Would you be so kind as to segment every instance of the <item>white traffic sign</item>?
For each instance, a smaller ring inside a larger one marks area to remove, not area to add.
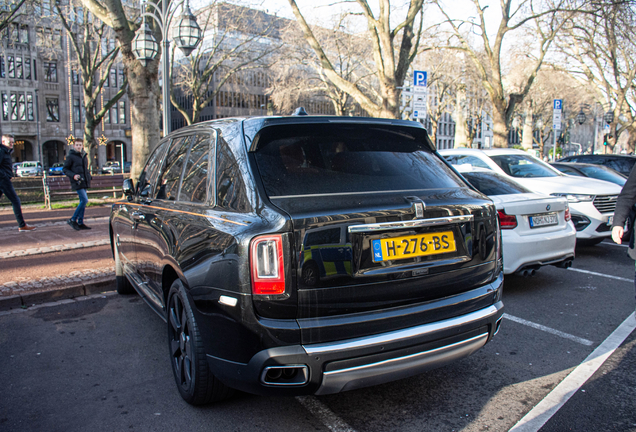
[[[555,130],[559,130],[561,129],[562,117],[562,100],[560,99],[554,99],[553,106],[553,129]]]
[[[424,87],[424,91],[416,92],[413,94],[412,105],[413,119],[422,119],[426,117],[427,111],[427,99],[428,93],[426,87]]]

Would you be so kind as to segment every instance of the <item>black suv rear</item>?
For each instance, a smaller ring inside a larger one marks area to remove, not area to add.
[[[110,220],[111,242],[116,265],[118,292],[127,293],[134,289],[167,321],[172,367],[183,399],[197,405],[226,397],[232,388],[258,394],[289,395],[334,393],[407,377],[467,356],[483,346],[497,331],[503,313],[501,245],[496,212],[492,202],[466,184],[436,152],[425,130],[418,123],[394,120],[300,116],[215,120],[180,129],[160,142],[135,185],[128,179],[123,186],[129,201],[114,204]]]

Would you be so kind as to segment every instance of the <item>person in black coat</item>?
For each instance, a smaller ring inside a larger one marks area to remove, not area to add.
[[[22,232],[35,230],[35,227],[27,225],[23,217],[20,200],[16,193],[11,181],[13,174],[13,165],[11,156],[15,140],[13,135],[2,135],[2,145],[0,145],[0,199],[4,194],[12,204],[14,214],[18,223],[19,231]]]
[[[83,223],[85,208],[88,202],[87,192],[86,189],[90,187],[91,176],[88,167],[88,160],[87,155],[83,150],[83,144],[81,140],[76,140],[73,147],[67,156],[63,168],[64,174],[68,176],[70,180],[72,190],[76,191],[79,197],[79,203],[73,215],[67,222],[74,230],[86,230],[91,228]]]
[[[629,234],[628,254],[632,259],[636,259],[636,253],[635,244],[636,236],[634,230],[634,213],[631,213],[636,203],[636,169],[632,169],[629,176],[622,189],[618,197],[612,225],[612,238],[617,244],[621,244],[625,234]],[[629,227],[630,233],[624,233],[625,222],[631,218]],[[635,287],[636,285],[636,270],[635,272]]]

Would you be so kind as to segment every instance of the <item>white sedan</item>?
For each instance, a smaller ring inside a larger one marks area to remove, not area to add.
[[[547,195],[562,196],[568,199],[574,225],[576,229],[579,244],[586,244],[590,245],[599,243],[610,236],[613,216],[618,195],[621,191],[621,187],[613,183],[595,179],[565,175],[546,163],[523,151],[512,149],[498,149],[482,150],[461,148],[442,150],[438,151],[448,162],[455,166],[466,165],[488,169],[517,182],[533,192]]]
[[[571,220],[567,199],[562,197],[551,197],[533,193],[513,180],[486,169],[461,168],[457,169],[471,185],[494,201],[498,213],[502,235],[504,274],[517,273],[523,275],[533,274],[540,267],[546,265],[554,265],[565,268],[570,267],[575,254],[576,232]]]

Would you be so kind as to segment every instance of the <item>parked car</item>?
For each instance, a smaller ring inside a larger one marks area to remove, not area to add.
[[[130,173],[131,167],[131,162],[127,162],[129,161],[125,162],[124,163],[124,172],[126,173]]]
[[[48,174],[52,176],[59,175],[63,175],[63,163],[55,163],[49,168],[48,173]]]
[[[494,201],[497,210],[502,232],[504,274],[517,273],[523,275],[531,275],[542,266],[553,265],[565,268],[570,267],[575,255],[576,231],[572,223],[567,199],[563,197],[554,197],[533,193],[515,181],[488,169],[478,168],[460,169],[460,172],[466,180],[478,190]]]
[[[533,192],[557,196],[563,196],[568,199],[572,220],[577,231],[577,243],[582,244],[592,245],[599,243],[610,236],[616,201],[621,189],[618,185],[608,182],[591,178],[574,177],[563,174],[548,164],[523,151],[514,149],[499,149],[483,150],[460,148],[458,149],[439,150],[449,163],[456,165],[468,164],[472,166],[490,169],[516,181]]]
[[[17,176],[17,168],[21,166],[22,164],[22,162],[15,162],[17,163],[13,163],[13,170],[14,176]]]
[[[18,177],[39,176],[43,175],[43,170],[42,166],[40,162],[34,161],[25,161],[16,169],[16,173]]]
[[[597,154],[589,155],[575,155],[566,157],[558,160],[557,162],[573,162],[586,163],[606,166],[626,176],[629,176],[629,174],[636,163],[636,156],[628,155],[621,155],[609,154],[605,155]]]
[[[495,206],[488,198],[474,190],[439,157],[424,128],[417,122],[364,118],[299,116],[215,120],[181,128],[160,141],[137,179],[125,179],[122,190],[128,198],[113,205],[109,223],[118,293],[136,291],[167,323],[170,358],[177,387],[183,399],[194,405],[224,399],[235,389],[262,395],[330,394],[405,378],[466,356],[481,348],[497,333],[503,312],[501,243]],[[303,264],[314,255],[313,243],[321,250],[321,265],[345,269],[315,273],[311,278],[303,273]],[[326,249],[333,247],[339,258],[328,258]]]
[[[121,167],[119,162],[115,161],[107,161],[102,168],[102,174],[110,174],[121,173]]]
[[[564,174],[576,176],[594,178],[614,183],[622,187],[625,183],[628,177],[606,166],[583,163],[565,162],[555,162],[550,164],[552,166]]]

